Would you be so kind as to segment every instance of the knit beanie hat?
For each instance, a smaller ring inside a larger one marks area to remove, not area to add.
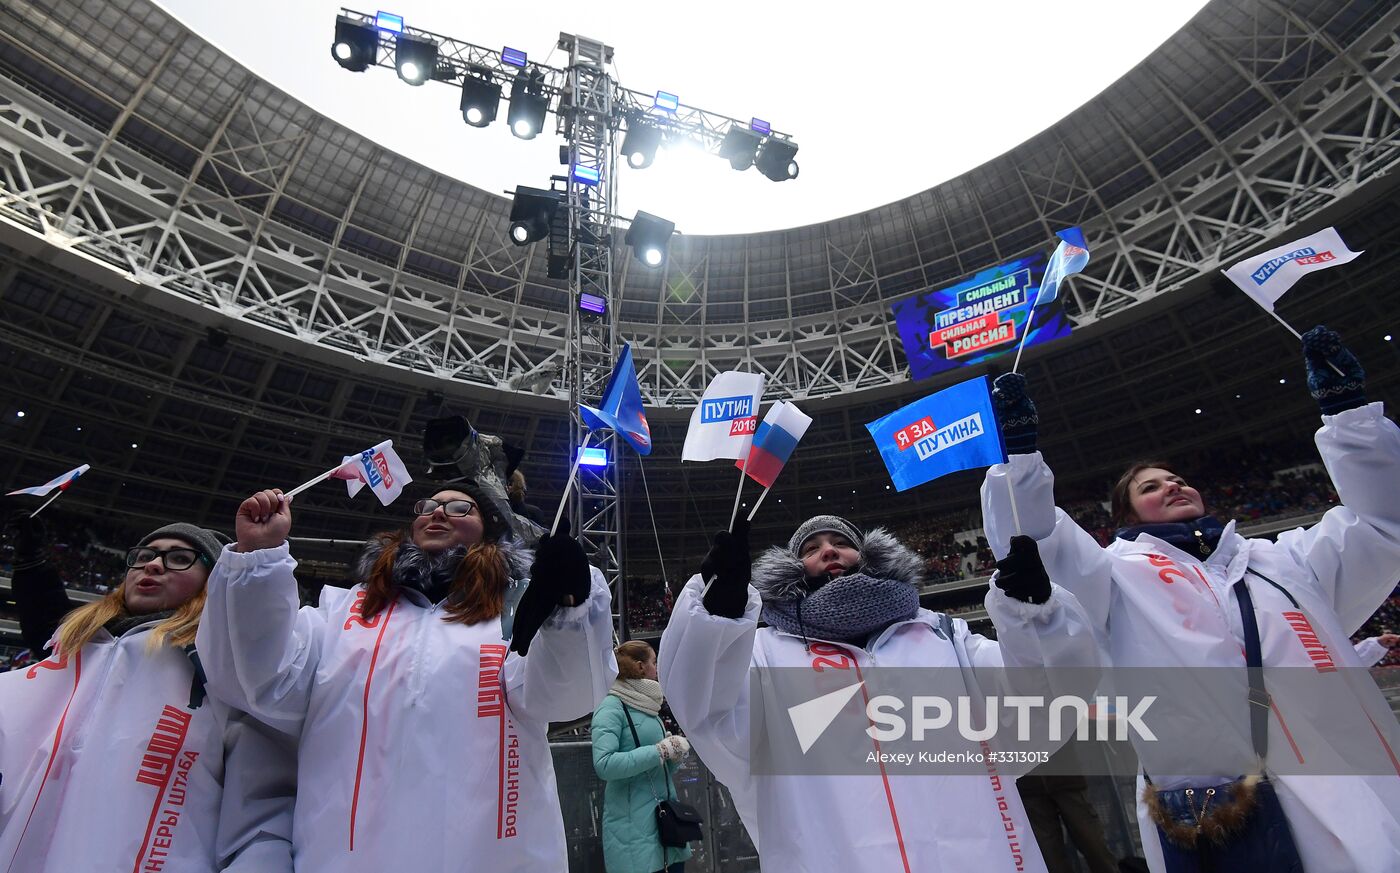
[[[864,549],[864,536],[857,527],[845,519],[832,515],[820,515],[807,520],[799,526],[789,541],[788,548],[793,555],[799,555],[802,544],[813,535],[824,532],[837,533],[849,540],[859,551]]]
[[[188,523],[173,523],[157,529],[143,537],[137,545],[142,547],[159,538],[176,538],[186,542],[197,551],[207,567],[212,568],[217,561],[224,545],[233,542],[228,536],[215,530],[202,528]]]

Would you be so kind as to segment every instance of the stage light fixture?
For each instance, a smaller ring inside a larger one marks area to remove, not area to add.
[[[464,121],[471,126],[481,128],[488,126],[497,116],[499,103],[502,95],[502,87],[491,79],[490,71],[480,68],[474,68],[463,80],[460,106]]]
[[[379,29],[395,33],[403,33],[404,21],[403,16],[387,12],[379,11],[376,15],[376,19],[375,26]]]
[[[674,113],[678,111],[679,105],[678,95],[658,90],[654,98],[653,107],[665,112]]]
[[[584,165],[575,165],[572,169],[572,178],[576,181],[583,184],[591,186],[599,185],[601,178],[600,168]]]
[[[660,267],[665,261],[670,239],[675,229],[675,223],[643,211],[638,211],[627,232],[624,243],[632,248],[638,260],[650,267]]]
[[[338,16],[336,21],[335,36],[332,48],[333,57],[343,68],[355,72],[362,72],[375,62],[378,45],[378,34],[375,28],[347,16]]]
[[[784,181],[798,177],[799,167],[794,158],[799,146],[792,141],[768,137],[759,149],[754,163],[761,173],[773,181]]]
[[[528,74],[523,70],[517,75],[512,85],[508,114],[508,122],[514,135],[522,139],[533,139],[542,129],[548,109],[548,98],[544,95],[543,75],[538,69]]]
[[[621,151],[632,168],[639,169],[649,167],[653,161],[662,136],[661,130],[657,126],[639,121],[629,121],[628,129],[623,139]]]
[[[578,305],[580,312],[588,316],[601,317],[605,315],[607,310],[606,299],[600,296],[591,294],[586,292],[581,292]]]
[[[503,63],[520,68],[525,68],[527,61],[527,56],[526,52],[508,47],[504,47],[501,55]]]
[[[754,164],[755,156],[761,139],[756,133],[739,126],[735,125],[730,127],[722,142],[718,153],[719,157],[727,159],[733,169],[740,171],[746,170]]]
[[[750,126],[750,130],[761,135],[766,136],[771,135],[771,125],[766,121],[755,117],[751,119]]]
[[[580,447],[577,451],[577,459],[579,464],[583,466],[600,467],[606,467],[608,463],[606,451],[605,447]]]
[[[510,222],[509,233],[512,242],[519,247],[543,239],[549,235],[551,224],[564,199],[564,192],[517,186],[509,218]]]
[[[395,64],[399,77],[408,84],[418,86],[432,78],[438,59],[438,47],[435,41],[400,33],[396,40]]]

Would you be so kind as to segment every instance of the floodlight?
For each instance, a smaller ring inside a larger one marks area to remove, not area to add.
[[[474,68],[463,80],[460,106],[464,121],[469,125],[480,128],[488,126],[497,116],[498,107],[502,94],[502,87],[491,79],[490,71],[480,68]]]
[[[379,29],[395,33],[403,33],[404,21],[403,16],[387,12],[379,11],[376,15],[376,19],[375,26]]]
[[[509,218],[510,222],[509,235],[515,245],[522,246],[545,238],[549,234],[552,221],[564,198],[563,192],[517,186]]]
[[[673,113],[677,111],[679,106],[678,96],[664,91],[658,91],[655,96],[653,106],[664,111]]]
[[[526,52],[508,47],[506,47],[501,51],[502,62],[509,65],[521,68],[526,67],[527,57]]]
[[[755,133],[742,127],[735,125],[730,127],[720,147],[718,154],[721,158],[727,159],[733,169],[741,171],[746,170],[753,165],[755,157],[761,138]]]
[[[764,141],[758,152],[754,162],[761,173],[773,181],[784,181],[796,178],[800,169],[794,158],[798,150],[797,144],[790,141],[770,137]]]
[[[399,77],[406,83],[416,86],[421,85],[432,77],[437,64],[438,54],[438,44],[432,40],[401,33],[396,40],[395,64]]]
[[[639,169],[649,167],[653,161],[662,136],[661,130],[657,126],[640,121],[629,121],[627,132],[624,136],[621,151],[632,168]]]
[[[750,130],[761,135],[766,136],[771,135],[771,126],[767,121],[754,117],[756,118],[752,118],[749,126]]]
[[[584,466],[601,467],[606,467],[608,463],[606,451],[605,447],[579,447],[577,451],[577,459],[579,464]]]
[[[625,244],[632,247],[634,254],[640,261],[648,266],[657,267],[665,262],[669,241],[675,227],[675,223],[639,210],[629,227],[625,239]]]
[[[362,72],[375,62],[378,44],[378,34],[374,28],[348,16],[338,16],[336,21],[335,36],[332,48],[333,57],[345,69],[356,72]]]
[[[532,139],[542,130],[548,107],[548,99],[544,94],[543,75],[540,70],[528,75],[523,69],[516,77],[512,85],[508,114],[508,122],[514,135],[522,139]]]
[[[585,165],[575,165],[572,169],[572,176],[574,180],[580,183],[591,186],[599,184],[601,176],[599,168]]]
[[[581,312],[599,316],[605,315],[607,310],[606,303],[606,299],[600,296],[581,291],[578,306]]]

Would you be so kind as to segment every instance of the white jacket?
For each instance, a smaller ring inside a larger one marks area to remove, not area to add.
[[[496,619],[469,626],[443,621],[442,609],[411,590],[370,620],[361,615],[363,588],[324,588],[319,606],[299,609],[293,561],[286,545],[242,554],[226,548],[209,579],[209,597],[198,639],[211,694],[301,738],[293,842],[298,871],[325,871],[566,871],[564,831],[547,735],[548,722],[584,717],[601,700],[617,673],[611,642],[610,596],[600,573],[594,570],[590,597],[582,606],[557,610],[533,640],[528,658],[507,653]]]
[[[148,653],[146,645],[152,622],[127,631],[119,639],[102,630],[72,657],[53,656],[26,669],[0,674],[0,872],[31,873],[124,870],[183,873],[230,869],[261,873],[290,871],[293,751],[284,739],[203,694],[188,655],[167,645]],[[240,797],[225,796],[225,786],[236,787]],[[244,804],[242,791],[255,800]]]
[[[888,627],[867,649],[824,641],[810,654],[800,638],[771,627],[757,628],[761,599],[752,586],[743,619],[716,618],[703,607],[701,578],[696,575],[681,593],[661,641],[659,671],[665,697],[700,758],[729,789],[765,869],[793,873],[938,873],[1043,871],[1045,867],[1013,781],[1033,764],[998,766],[996,775],[807,775],[767,775],[751,772],[750,719],[754,708],[774,709],[773,702],[750,699],[750,668],[798,667],[821,671],[898,667],[996,668],[1050,665],[1094,668],[1097,664],[1094,643],[1081,609],[1067,591],[1056,586],[1048,603],[1035,606],[1010,599],[994,586],[986,603],[1000,634],[1001,644],[970,632],[965,622],[955,618],[952,644],[941,635],[938,615],[922,608],[914,619]],[[866,719],[863,706],[850,704],[840,717]],[[1092,677],[1080,694],[1093,689]]]
[[[1096,627],[1110,667],[1243,667],[1243,631],[1234,585],[1249,567],[1282,585],[1300,605],[1252,573],[1246,580],[1255,606],[1264,667],[1363,667],[1348,638],[1390,594],[1400,573],[1400,429],[1383,416],[1379,402],[1327,417],[1315,440],[1342,502],[1311,527],[1286,531],[1275,542],[1240,537],[1229,522],[1214,553],[1203,562],[1147,534],[1103,548],[1053,503],[1053,477],[1038,453],[1015,456],[989,469],[981,493],[987,537],[996,555],[1005,554],[1015,529],[1010,496],[1013,491],[1023,533],[1036,538],[1050,574],[1075,592]],[[1308,873],[1372,873],[1400,871],[1400,730],[1379,691],[1363,670],[1332,670],[1347,700],[1344,706],[1323,705],[1276,688],[1270,721],[1269,760],[1277,765],[1283,755],[1295,771],[1307,761],[1327,758],[1340,726],[1376,745],[1365,752],[1395,763],[1396,774],[1376,776],[1272,775]],[[1196,714],[1213,724],[1210,742],[1248,744],[1247,705],[1215,713],[1196,700]],[[1153,768],[1151,745],[1139,744],[1139,754],[1158,787],[1170,788],[1203,778],[1230,779],[1239,773],[1208,773],[1193,777],[1169,777]],[[1156,831],[1139,802],[1139,822],[1152,869],[1163,870]]]
[[[1354,644],[1354,648],[1361,663],[1366,666],[1373,666],[1386,657],[1390,650],[1383,644],[1378,636],[1368,638]]]

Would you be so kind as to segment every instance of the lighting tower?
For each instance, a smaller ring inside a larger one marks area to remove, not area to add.
[[[613,294],[613,257],[618,217],[612,210],[616,192],[617,136],[622,129],[635,130],[654,147],[657,141],[690,141],[744,169],[722,147],[741,133],[750,159],[770,144],[782,168],[763,173],[776,181],[797,177],[796,143],[757,118],[747,122],[682,104],[675,95],[657,91],[654,96],[624,88],[607,74],[613,49],[593,39],[561,33],[557,45],[570,58],[567,67],[556,68],[530,62],[524,52],[513,49],[492,50],[406,25],[400,16],[374,15],[342,9],[331,53],[344,68],[358,72],[371,65],[393,69],[409,84],[436,81],[472,89],[472,94],[510,92],[511,117],[538,110],[541,97],[556,117],[557,131],[566,142],[567,172],[562,178],[567,222],[567,240],[551,230],[548,243],[551,278],[567,262],[570,300],[564,368],[568,381],[572,445],[576,451],[589,433],[578,415],[579,404],[598,405],[618,352],[616,301]],[[622,581],[623,543],[619,462],[628,449],[612,430],[592,434],[589,445],[604,447],[609,462],[603,467],[581,466],[567,511],[573,528],[613,591],[615,629],[626,639],[626,591]],[[464,119],[474,127],[487,127],[495,116],[478,111],[468,117],[464,99]],[[669,222],[638,213],[650,226],[669,226]],[[398,62],[411,51],[413,67],[406,73]],[[581,311],[582,295],[591,295],[593,311]],[[436,56],[430,54],[427,43],[436,44]]]

